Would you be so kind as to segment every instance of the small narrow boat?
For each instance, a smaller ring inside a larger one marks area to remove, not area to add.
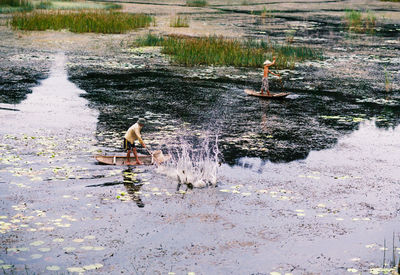
[[[270,95],[269,95],[266,93],[261,94],[260,92],[257,92],[253,90],[248,89],[244,89],[245,93],[251,96],[253,96],[265,98],[276,99],[280,99],[284,98],[290,94],[291,93],[270,93]]]

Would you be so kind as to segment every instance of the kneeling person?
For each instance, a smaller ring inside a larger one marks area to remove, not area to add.
[[[127,150],[127,165],[139,165],[143,163],[138,159],[138,156],[137,151],[135,145],[135,141],[138,140],[141,145],[145,148],[146,148],[146,146],[141,137],[141,133],[140,132],[144,125],[146,121],[142,118],[139,118],[137,122],[128,129],[124,137],[124,149]],[[130,155],[131,151],[133,152],[136,162],[137,163],[131,163],[130,160]]]

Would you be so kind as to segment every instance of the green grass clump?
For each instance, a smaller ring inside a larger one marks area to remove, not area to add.
[[[208,5],[208,2],[205,0],[186,0],[186,5],[190,7],[204,7]]]
[[[165,40],[162,36],[157,36],[149,33],[148,35],[139,37],[136,40],[135,45],[140,46],[162,46]]]
[[[400,2],[400,0],[382,0],[380,1],[389,2]],[[400,271],[399,270],[399,272],[400,272]]]
[[[89,2],[78,0],[43,0],[39,2],[35,1],[31,2],[30,0],[0,0],[0,13],[28,12],[35,9],[46,10],[93,10],[97,9],[110,10],[122,9],[122,5],[113,3],[107,3]]]
[[[23,7],[28,5],[32,5],[30,1],[26,0],[0,0],[0,5],[3,6],[19,7]]]
[[[189,18],[187,16],[183,16],[179,15],[178,16],[174,16],[170,21],[170,27],[176,27],[174,28],[185,27],[189,27]]]
[[[262,12],[261,10],[260,16],[263,18],[273,18],[274,16],[272,12],[272,10],[268,10],[264,5]]]
[[[52,2],[48,1],[42,1],[34,6],[36,7],[34,8],[39,9],[51,9],[53,6]]]
[[[0,0],[0,13],[8,13],[17,12],[30,11],[34,9],[34,5],[28,0]]]
[[[322,53],[308,47],[303,47],[288,45],[282,45],[270,44],[263,41],[249,40],[241,43],[239,40],[213,36],[196,38],[171,36],[166,38],[158,37],[150,34],[146,37],[141,38],[136,41],[137,46],[163,46],[162,52],[171,55],[174,61],[185,66],[207,65],[220,66],[251,67],[262,67],[264,62],[267,58],[272,60],[273,55],[277,58],[274,68],[281,69],[294,68],[295,63],[309,59],[322,59]]]
[[[84,1],[51,1],[52,4],[50,8],[54,10],[102,10],[100,9],[108,10],[121,9],[122,7],[120,4],[108,3],[88,2]]]
[[[345,16],[345,21],[347,29],[350,32],[361,33],[372,33],[375,31],[376,21],[376,17],[373,13],[369,11],[366,13],[362,13],[359,11],[351,10],[347,10]]]
[[[98,11],[90,11],[68,12],[59,11],[43,12],[36,11],[31,13],[24,13],[14,14],[10,24],[16,29],[40,31],[51,29],[54,30],[68,29],[72,32],[83,33],[88,32],[103,33],[107,34],[112,33],[124,33],[128,31],[149,26],[152,21],[152,17],[144,14],[131,14],[118,12]]]
[[[117,10],[122,9],[122,5],[120,4],[111,3],[107,3],[107,5],[106,3],[104,9],[109,10]]]

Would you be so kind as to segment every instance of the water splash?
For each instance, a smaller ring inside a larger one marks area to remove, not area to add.
[[[220,164],[220,152],[218,148],[218,137],[216,137],[212,143],[209,138],[205,138],[198,148],[195,148],[192,143],[182,138],[181,138],[179,147],[170,150],[171,160],[168,164],[158,167],[158,172],[178,180],[178,190],[181,185],[185,185],[189,188],[203,188],[209,186],[217,186],[217,171]]]

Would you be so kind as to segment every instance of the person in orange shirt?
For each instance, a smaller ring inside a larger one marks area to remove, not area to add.
[[[268,96],[270,96],[269,87],[268,75],[271,74],[272,74],[279,77],[281,75],[273,73],[269,69],[269,67],[275,64],[277,58],[273,57],[273,61],[266,60],[263,64],[264,66],[264,74],[262,79],[262,83],[260,93],[262,94],[265,92],[267,92]]]
[[[124,149],[127,150],[127,165],[141,165],[142,163],[138,158],[137,149],[136,151],[135,142],[137,139],[141,145],[145,148],[146,148],[146,146],[141,137],[141,130],[143,127],[146,121],[144,118],[139,118],[137,122],[128,129],[124,137]],[[136,162],[137,163],[131,163],[130,160],[130,155],[131,151],[133,152]]]

